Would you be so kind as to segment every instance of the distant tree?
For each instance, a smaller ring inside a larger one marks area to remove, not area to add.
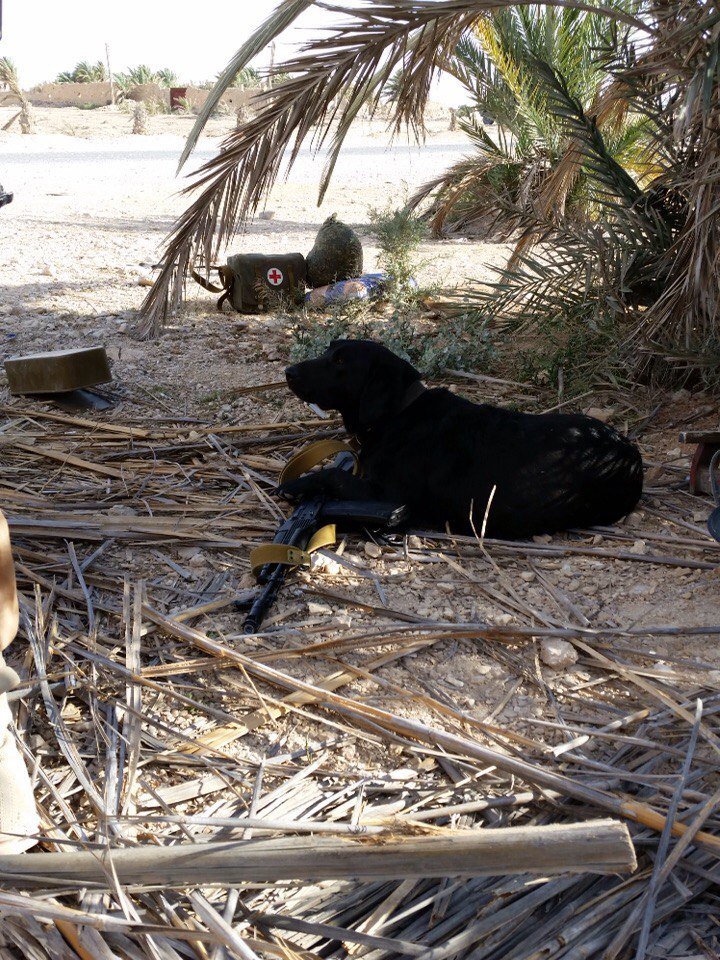
[[[237,73],[231,84],[232,87],[239,88],[258,87],[261,83],[261,79],[259,71],[252,67],[245,67]]]
[[[178,81],[177,75],[170,69],[165,68],[156,72],[155,77],[160,86],[171,87],[177,85]]]
[[[56,82],[61,83],[83,83],[102,82],[107,80],[108,76],[104,65],[100,60],[93,64],[86,61],[82,61],[76,64],[75,68],[71,71],[60,73],[57,78]]]
[[[176,85],[178,80],[177,75],[169,69],[165,68],[158,70],[154,70],[146,64],[141,64],[122,72],[114,75],[114,80],[121,95],[126,93],[133,87],[148,84],[156,84],[162,87],[170,87]]]

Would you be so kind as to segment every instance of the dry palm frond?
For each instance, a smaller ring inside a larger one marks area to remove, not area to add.
[[[700,0],[685,0],[671,6],[655,4],[660,36],[636,62],[628,65],[621,75],[637,99],[662,91],[667,98],[663,130],[672,158],[672,167],[661,186],[666,193],[679,199],[684,219],[675,242],[665,253],[661,265],[668,277],[664,291],[648,311],[643,323],[643,332],[656,341],[688,350],[720,342],[720,165],[719,129],[720,118],[720,14],[716,4],[708,4]]]
[[[644,516],[599,532],[600,546],[584,536],[547,543],[510,543],[435,533],[405,557],[400,543],[391,551],[414,569],[430,561],[475,586],[488,613],[513,613],[510,624],[446,622],[415,616],[412,598],[427,591],[426,583],[380,607],[370,585],[330,590],[323,574],[295,582],[303,599],[321,598],[351,619],[309,618],[290,597],[281,602],[286,613],[258,643],[231,634],[239,623],[237,577],[251,544],[269,536],[266,503],[284,459],[328,424],[299,416],[281,424],[267,405],[268,422],[189,420],[183,399],[157,423],[132,395],[115,415],[72,417],[20,398],[0,411],[3,446],[2,498],[11,520],[23,615],[20,639],[9,649],[25,679],[16,693],[18,741],[37,776],[36,796],[42,820],[38,891],[21,862],[0,861],[0,955],[5,960],[98,957],[206,958],[227,955],[275,960],[409,957],[564,960],[568,957],[635,956],[639,929],[652,926],[654,957],[717,956],[718,757],[716,751],[720,684],[711,663],[696,661],[698,638],[707,650],[719,628],[676,619],[677,626],[605,620],[585,626],[583,612],[541,574],[547,561],[595,556],[631,577],[628,567],[717,571],[720,549],[710,538],[688,533],[686,497],[668,487],[648,491]],[[394,872],[388,867],[395,842],[417,843],[425,834],[445,846],[493,831],[500,842],[507,827],[562,826],[596,816],[599,808],[625,820],[637,843],[638,869],[632,876],[507,876],[508,861],[498,867],[501,875],[406,879],[408,855]],[[188,850],[261,852],[268,843],[302,849],[308,832],[383,859],[382,880],[358,880],[347,862],[346,877],[315,884],[260,880],[230,884],[226,870],[203,881]],[[549,688],[536,674],[536,636],[569,637],[578,648],[585,682]],[[438,661],[479,655],[503,668],[495,683],[480,684],[478,708],[443,683]],[[170,559],[190,543],[202,546],[214,573],[188,572]],[[113,861],[149,857],[154,852],[152,876],[125,884]],[[238,467],[254,463],[256,483],[228,491],[228,455]],[[76,856],[106,867],[96,887],[77,875]],[[683,646],[661,672],[655,662],[655,641]],[[523,683],[538,690],[522,714],[508,703]],[[49,491],[46,458],[51,450],[65,463]],[[535,584],[516,591],[518,563],[536,572]],[[173,880],[166,861],[184,853],[186,874]],[[642,555],[627,550],[638,537],[653,547]],[[481,378],[475,393],[486,398],[490,378]],[[597,567],[585,567],[584,583],[595,582]],[[117,476],[107,477],[108,463],[123,463]],[[56,854],[70,854],[59,870]]]
[[[18,117],[22,134],[30,134],[34,132],[34,123],[32,106],[22,90],[15,65],[9,58],[3,56],[0,60],[0,87],[7,87],[8,95],[19,103],[20,107],[19,113],[12,117],[2,129],[7,130]]]
[[[209,262],[246,216],[252,214],[277,178],[287,149],[291,166],[307,138],[318,148],[329,142],[329,157],[321,183],[321,197],[326,189],[348,129],[364,104],[378,102],[382,88],[400,66],[403,76],[394,109],[394,124],[406,124],[418,133],[433,77],[459,40],[485,12],[508,7],[507,0],[399,0],[393,3],[374,0],[359,8],[321,3],[313,4],[329,12],[348,14],[349,23],[312,44],[278,68],[290,79],[254,98],[255,118],[225,139],[219,155],[199,169],[189,190],[201,192],[177,224],[168,241],[159,276],[141,309],[140,336],[157,335],[167,314],[179,306],[188,269],[200,255]],[[310,4],[283,4],[260,29],[266,43]],[[621,10],[577,0],[553,0],[553,4],[604,13],[647,33],[645,24]],[[257,36],[233,59],[209,99],[217,98],[257,45]]]
[[[285,30],[307,9],[313,5],[314,0],[293,0],[282,5],[255,33],[238,51],[218,78],[217,82],[199,111],[197,119],[188,138],[178,165],[178,171],[182,168],[192,152],[208,120],[216,108],[225,90],[234,83],[241,72],[246,69],[251,60],[269,46],[279,34]]]
[[[0,58],[0,86],[7,88],[8,94],[15,98],[19,103],[23,103],[26,99],[20,85],[17,70],[13,61],[6,57]]]

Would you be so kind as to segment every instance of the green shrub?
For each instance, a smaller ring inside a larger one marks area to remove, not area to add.
[[[384,210],[370,209],[369,214],[373,234],[379,249],[378,266],[390,278],[389,291],[391,298],[412,298],[411,280],[421,264],[417,260],[417,253],[420,245],[426,237],[428,232],[425,223],[415,216],[406,208],[395,209],[389,207]]]
[[[449,370],[486,371],[493,360],[495,353],[487,327],[466,315],[424,326],[396,312],[387,320],[372,314],[368,301],[356,301],[348,304],[334,305],[327,316],[307,315],[294,326],[291,359],[295,361],[319,356],[335,339],[372,339],[383,343],[395,353],[412,363],[426,377],[440,377]]]
[[[423,300],[432,291],[421,289],[413,281],[422,264],[417,260],[418,248],[427,235],[426,226],[406,209],[389,208],[382,211],[372,210],[368,213],[379,250],[378,267],[390,277],[386,300],[390,310],[389,316],[379,316],[376,302],[367,300],[331,305],[325,316],[307,312],[293,328],[294,341],[291,354],[294,360],[310,358],[322,353],[333,340],[341,338],[369,338],[383,343],[395,353],[413,363],[425,376],[436,377],[452,369],[485,370],[495,355],[486,324],[475,319],[469,314],[431,324],[419,318]]]

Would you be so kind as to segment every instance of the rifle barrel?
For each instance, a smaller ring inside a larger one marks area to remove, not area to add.
[[[243,623],[243,632],[248,635],[256,634],[268,611],[273,604],[288,572],[287,566],[277,564],[265,584],[262,590],[253,603]]]

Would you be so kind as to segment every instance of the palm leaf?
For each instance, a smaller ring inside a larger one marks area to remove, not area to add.
[[[2,57],[0,60],[0,84],[7,87],[9,93],[22,103],[25,102],[25,97],[21,88],[16,67],[13,61],[7,57]]]
[[[199,170],[189,190],[200,190],[199,195],[176,225],[167,243],[159,275],[141,310],[140,335],[149,336],[157,334],[168,311],[179,307],[186,271],[199,254],[210,260],[248,214],[252,214],[277,177],[287,150],[291,166],[306,138],[319,147],[329,141],[330,151],[321,186],[321,194],[326,189],[349,126],[363,104],[377,98],[392,73],[402,67],[402,83],[394,109],[395,126],[406,124],[419,133],[432,79],[460,39],[485,12],[508,7],[507,0],[395,0],[370,0],[361,7],[335,6],[318,2],[314,4],[328,11],[348,14],[348,24],[311,44],[279,68],[291,78],[256,97],[257,116],[225,140],[219,155]],[[181,163],[187,159],[219,95],[248,61],[310,6],[312,0],[295,0],[281,5],[231,61],[213,90],[183,152]],[[608,14],[646,33],[650,28],[634,17],[605,4],[571,0],[549,0],[554,5]]]
[[[316,0],[292,0],[281,5],[237,52],[220,75],[201,108],[187,140],[178,164],[178,172],[180,171],[194,149],[207,122],[216,109],[224,92],[235,83],[238,76],[258,54],[262,52],[306,10],[314,4]]]

